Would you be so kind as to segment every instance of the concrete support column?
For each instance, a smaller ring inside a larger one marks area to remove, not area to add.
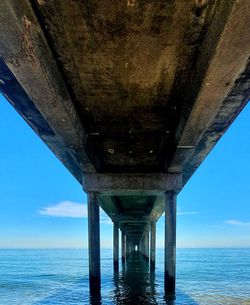
[[[89,192],[88,195],[88,224],[89,256],[89,275],[90,287],[90,291],[100,292],[100,275],[101,277],[100,268],[100,220],[99,213],[98,196],[96,192]]]
[[[144,247],[145,249],[144,244],[144,237],[141,237],[140,242],[140,250],[141,254],[145,255],[144,254]]]
[[[146,231],[145,234],[144,245],[145,247],[144,254],[147,260],[149,260],[149,231]]]
[[[118,270],[119,264],[119,229],[118,222],[114,222],[113,225],[113,258],[114,270]]]
[[[134,246],[133,241],[131,241],[130,248],[130,252],[131,254],[134,250]]]
[[[141,240],[141,245],[142,253],[144,256],[145,257],[146,256],[145,245],[145,236],[144,234]]]
[[[124,232],[122,232],[122,262],[125,262],[126,256],[126,236]]]
[[[165,295],[172,295],[175,293],[176,261],[176,193],[171,191],[165,194]]]
[[[134,252],[133,251],[133,241],[131,239],[130,246],[130,253]]]
[[[151,232],[150,237],[151,235],[150,244],[150,267],[151,269],[155,269],[155,263],[156,247],[156,222],[151,222],[151,227],[150,234]]]
[[[126,235],[126,259],[127,259],[130,253],[129,250],[130,252],[130,241],[128,237]]]

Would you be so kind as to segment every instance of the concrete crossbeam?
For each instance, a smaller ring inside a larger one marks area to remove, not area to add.
[[[182,178],[180,174],[174,174],[170,173],[166,174],[161,173],[157,174],[137,174],[107,174],[92,173],[83,175],[83,187],[86,192],[93,191],[104,193],[107,195],[130,195],[139,194],[156,195],[161,194],[167,191],[171,191],[173,190],[177,192],[182,188]]]
[[[120,224],[129,222],[130,223],[145,223],[149,222],[150,218],[150,216],[144,215],[145,216],[138,215],[140,216],[134,215],[130,215],[127,213],[123,213],[125,214],[119,214],[114,216],[113,219],[114,221],[118,221],[119,223]]]

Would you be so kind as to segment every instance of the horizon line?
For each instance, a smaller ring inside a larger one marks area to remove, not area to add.
[[[1,247],[0,245],[0,250],[61,250],[59,249],[66,250],[88,250],[88,247]],[[204,246],[200,247],[176,247],[176,249],[250,249],[250,246],[207,246]],[[111,250],[114,248],[112,247],[102,247],[100,249],[107,250]],[[160,249],[164,250],[164,247],[156,247],[156,249]]]

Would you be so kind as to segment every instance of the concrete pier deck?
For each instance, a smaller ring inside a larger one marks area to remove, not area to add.
[[[107,213],[114,223],[114,268],[118,269],[118,231],[122,232],[122,260],[137,247],[150,262],[153,270],[155,263],[155,224],[164,211],[166,213],[165,256],[165,286],[167,294],[175,292],[175,280],[176,197],[186,183],[249,100],[250,85],[250,13],[248,0],[190,0],[142,1],[134,0],[119,1],[103,0],[75,1],[57,0],[0,0],[0,91],[79,182],[89,197],[89,230],[90,286],[94,289],[100,289],[100,261],[99,206]]]

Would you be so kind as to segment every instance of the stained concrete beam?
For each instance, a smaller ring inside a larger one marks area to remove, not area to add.
[[[82,178],[82,173],[78,165],[73,159],[69,153],[65,150],[62,142],[58,136],[54,132],[32,102],[27,94],[18,82],[7,66],[6,66],[4,62],[0,57],[0,90],[1,92],[15,109],[24,119],[32,128],[35,132],[47,145],[56,155],[60,159],[63,164],[67,164],[67,168],[80,183]]]
[[[122,215],[118,215],[114,217],[114,221],[118,221],[121,224],[130,222],[128,223],[136,223],[134,224],[141,223],[146,223],[150,221],[150,217],[145,215],[143,216],[140,215],[139,217],[128,216]]]
[[[173,190],[178,192],[182,187],[182,179],[181,174],[153,174],[105,174],[92,173],[83,175],[82,184],[83,182],[83,188],[86,192],[93,191],[108,195],[133,195],[137,194],[146,195],[157,195],[163,193],[167,191]]]
[[[186,108],[180,121],[178,129],[176,133],[177,143],[177,149],[168,171],[183,171],[183,183],[185,184],[196,169],[201,163],[230,125],[244,106],[250,97],[250,92],[245,90],[249,84],[249,76],[249,70],[248,60],[250,52],[250,36],[249,34],[250,22],[249,0],[225,0],[217,2],[216,6],[211,14],[211,21],[205,38],[201,46],[200,56],[197,61],[196,70],[190,85],[190,94],[186,98],[189,105],[192,105],[192,100],[196,99],[188,119]]]
[[[148,225],[149,222],[136,222],[138,223],[128,221],[126,222],[119,223],[119,225],[123,230],[123,228],[127,230],[137,230],[143,228]]]
[[[86,138],[86,134],[83,127],[66,86],[63,80],[50,48],[44,36],[40,25],[28,0],[1,0],[0,5],[0,56],[33,103],[35,107],[46,121],[56,135],[54,139],[55,145],[53,145],[53,141],[49,138],[49,146],[60,159],[64,162],[65,166],[71,168],[66,157],[64,152],[68,153],[82,172],[94,172],[95,170],[93,166],[89,161],[88,157],[85,152],[83,144]],[[15,108],[15,101],[10,97],[12,104]],[[27,119],[27,114],[22,115]],[[42,139],[47,142],[45,137]],[[35,129],[33,124],[31,127]]]

